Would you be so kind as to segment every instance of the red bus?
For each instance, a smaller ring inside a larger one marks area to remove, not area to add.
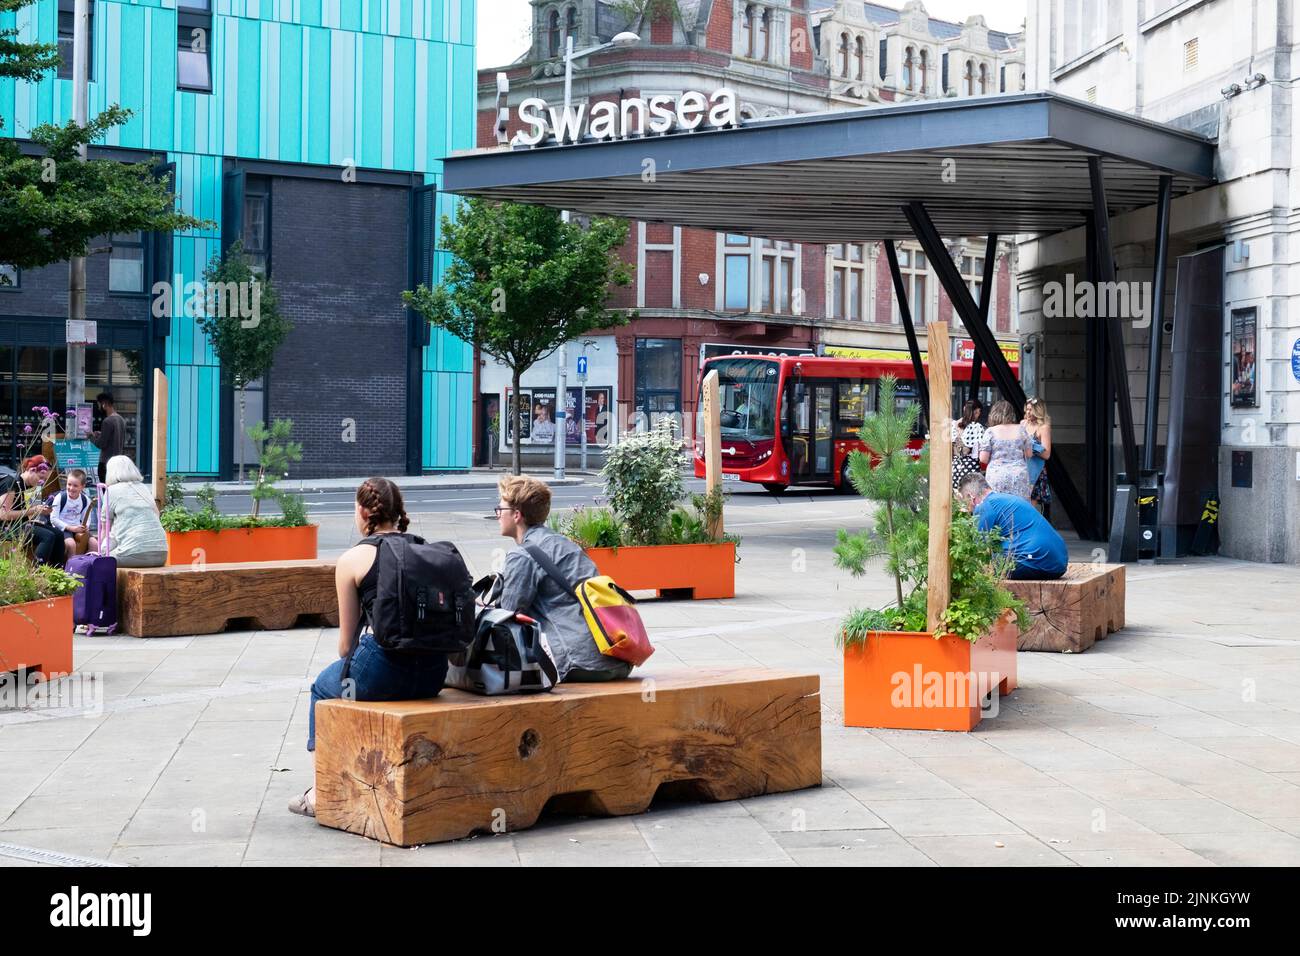
[[[719,372],[723,478],[758,483],[776,493],[792,485],[848,487],[845,468],[850,453],[867,449],[858,436],[865,415],[876,409],[880,377],[892,374],[898,381],[895,400],[900,406],[917,400],[914,370],[909,359],[856,359],[802,356],[733,355],[712,358],[701,367],[701,389],[704,375],[715,369]],[[960,361],[952,363],[953,406],[958,409],[969,394],[971,362]],[[695,446],[695,475],[704,478],[702,421],[697,419]],[[987,409],[993,397],[993,380],[986,367],[982,369],[980,393]],[[919,416],[913,447],[921,448],[927,425]],[[696,408],[703,408],[702,395]]]

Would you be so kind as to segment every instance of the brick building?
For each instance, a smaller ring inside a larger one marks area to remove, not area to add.
[[[901,10],[871,3],[792,0],[789,6],[742,0],[677,0],[678,16],[631,22],[601,0],[534,0],[531,48],[509,66],[479,70],[477,145],[496,147],[497,73],[508,77],[509,138],[522,128],[516,106],[534,96],[558,108],[563,102],[565,40],[572,35],[575,51],[603,43],[627,30],[640,40],[574,60],[574,105],[728,88],[735,91],[740,122],[922,98],[990,95],[1023,88],[1024,56],[1020,36],[989,30],[980,15],[958,24],[930,18],[920,0],[911,0]],[[611,305],[636,308],[640,314],[629,326],[569,346],[569,409],[576,409],[575,356],[587,354],[589,441],[599,445],[660,415],[694,416],[699,365],[709,356],[736,351],[797,354],[907,354],[884,248],[879,242],[824,246],[792,243],[635,221],[621,255],[636,267],[633,285],[615,291]],[[508,403],[509,372],[488,358],[477,361],[475,459],[484,462],[495,446],[504,451],[514,439],[499,411]],[[899,245],[900,266],[914,318],[920,324],[938,318],[960,326],[923,253],[912,242]],[[554,356],[525,373],[520,388],[541,429],[521,428],[525,454],[532,448],[534,461],[550,460],[553,429],[546,426],[558,376]],[[998,337],[1015,349],[1014,244],[1008,235],[997,242],[990,321]],[[983,282],[986,237],[971,237],[949,246],[978,299]],[[596,429],[594,412],[614,406],[615,420]]]

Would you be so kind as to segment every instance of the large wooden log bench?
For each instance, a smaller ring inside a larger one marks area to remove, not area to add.
[[[281,630],[303,623],[338,626],[338,610],[333,561],[315,560],[169,566],[145,569],[118,568],[119,631],[139,637],[155,637],[219,633],[234,623],[260,630]]]
[[[1020,651],[1051,651],[1075,653],[1086,651],[1097,641],[1123,628],[1125,623],[1125,568],[1124,564],[1070,563],[1063,578],[1046,581],[1006,581],[1007,588],[1026,603],[1033,627],[1020,635],[1017,646]]]
[[[447,689],[433,700],[387,703],[328,700],[316,704],[316,817],[319,823],[401,846],[451,840],[477,833],[527,829],[546,811],[592,815],[620,815],[644,812],[659,791],[673,797],[721,801],[818,786],[821,780],[819,676],[759,669],[562,685],[549,694],[487,698]]]

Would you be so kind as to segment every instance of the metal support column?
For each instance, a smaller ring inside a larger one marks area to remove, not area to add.
[[[993,277],[995,256],[998,236],[990,232],[987,237],[981,292],[980,311],[980,321],[987,327],[993,292]],[[977,346],[973,354],[969,395],[970,400],[977,400],[981,383],[982,369],[982,354]]]
[[[1148,356],[1148,373],[1144,422],[1144,436],[1142,468],[1144,472],[1154,472],[1158,430],[1164,305],[1168,248],[1168,232],[1173,178],[1167,175],[1160,178],[1156,216],[1156,241],[1153,271]]]
[[[891,239],[883,243],[899,308],[900,316],[908,343],[913,368],[917,383],[917,393],[922,407],[922,421],[929,422],[929,389],[925,369],[920,357],[919,346],[907,297],[898,262],[895,244]]]
[[[1107,316],[1107,351],[1109,358],[1126,475],[1131,483],[1138,480],[1139,459],[1136,443],[1123,326],[1124,316]],[[1089,157],[1088,161],[1093,203],[1093,217],[1098,249],[1097,274],[1099,282],[1109,284],[1115,282],[1115,266],[1109,231],[1109,219],[1101,157]],[[1099,288],[1096,301],[1103,301]]]
[[[927,212],[923,203],[913,202],[903,205],[902,211],[918,241],[929,257],[941,284],[977,348],[981,351],[1000,392],[1015,408],[1017,415],[1023,415],[1025,395],[1010,365],[986,326],[979,322],[979,310]],[[1080,537],[1091,538],[1095,533],[1086,508],[1073,482],[1056,455],[1046,461],[1047,472],[1053,489]]]

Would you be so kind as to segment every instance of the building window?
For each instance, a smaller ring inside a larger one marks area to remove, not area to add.
[[[638,429],[651,426],[665,415],[680,414],[682,382],[682,339],[638,338],[635,344],[635,402],[638,419]]]
[[[760,311],[766,313],[793,314],[793,299],[796,251],[792,242],[763,240],[760,246],[761,267],[760,272]]]
[[[244,252],[253,271],[262,277],[267,274],[270,263],[270,232],[269,223],[270,205],[269,186],[265,180],[258,181],[250,178],[246,182],[245,189],[241,240]]]
[[[764,9],[759,22],[760,40],[758,45],[761,51],[759,55],[765,61],[771,59],[771,40],[772,12],[768,9]]]
[[[973,59],[965,61],[965,70],[963,78],[963,91],[965,95],[974,95],[975,72]]]
[[[573,37],[576,45],[577,40],[576,35],[576,17],[577,15],[576,8],[571,6],[566,10],[566,18],[565,33],[567,37]]]
[[[922,93],[928,92],[929,76],[929,54],[928,50],[922,49],[920,53],[919,65],[920,75],[919,88]]]
[[[971,256],[967,255],[961,257],[959,265],[961,274],[971,294],[973,301],[978,305],[982,302],[983,272],[985,264],[985,256]],[[956,316],[954,311],[954,321]]]
[[[57,44],[61,62],[57,70],[57,78],[72,80],[73,73],[75,0],[59,0],[57,19]],[[94,0],[89,1],[88,46],[87,56],[88,64],[88,77],[93,78],[94,22],[95,7]]]
[[[924,253],[918,249],[900,248],[897,253],[900,271],[911,314],[915,328],[923,329],[928,319],[928,264]],[[899,321],[898,304],[895,300],[894,307],[895,321]]]
[[[830,266],[830,285],[828,297],[828,310],[831,318],[858,321],[866,314],[865,292],[867,287],[865,246],[860,243],[834,244],[827,247],[827,255]]]
[[[979,67],[979,76],[980,94],[987,94],[989,91],[988,84],[989,86],[988,68],[986,64],[981,63]]]
[[[558,10],[552,10],[549,15],[548,22],[548,56],[553,57],[559,55],[561,43],[560,16]]]
[[[849,58],[850,54],[849,37],[847,33],[842,33],[840,36],[839,48],[840,66],[840,75],[845,78],[850,77]]]
[[[903,84],[906,90],[912,90],[914,87],[914,49],[910,46],[905,49],[905,53],[902,70]]]
[[[143,233],[138,231],[129,233],[119,233],[112,236],[109,265],[109,291],[116,293],[143,293],[145,289],[145,246]]]
[[[0,290],[15,290],[19,288],[21,275],[19,270],[15,266],[5,263],[0,263]]]
[[[860,81],[864,80],[866,75],[865,68],[865,42],[862,36],[857,36],[855,43],[856,73],[856,79]]]
[[[198,92],[211,92],[210,54],[212,39],[212,18],[210,0],[178,0],[177,7],[178,34],[177,39],[177,89]]]
[[[1197,68],[1199,60],[1199,38],[1195,37],[1185,42],[1184,47],[1184,72],[1192,72]]]

